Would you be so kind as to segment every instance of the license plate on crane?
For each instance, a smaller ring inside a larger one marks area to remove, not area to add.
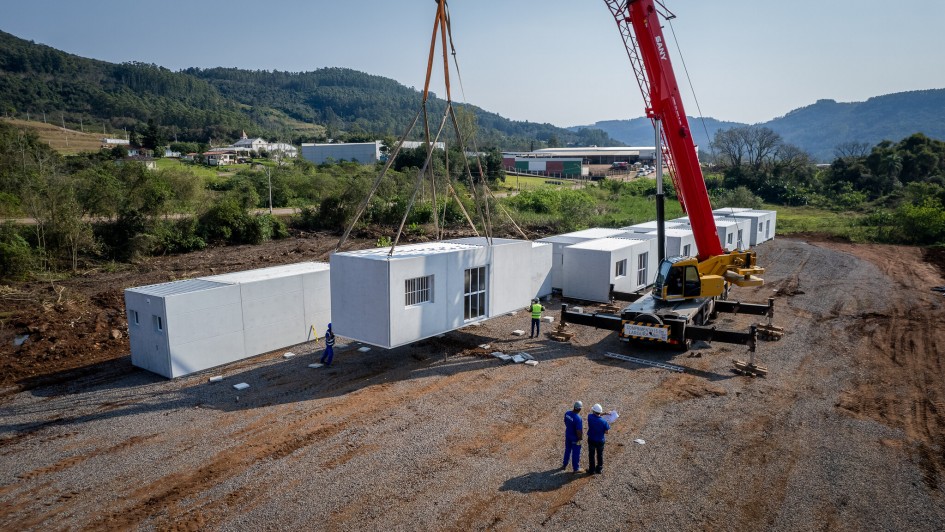
[[[623,332],[622,337],[626,340],[632,339],[641,340],[662,341],[667,342],[669,338],[669,325],[662,325],[640,322],[624,322],[623,327]]]

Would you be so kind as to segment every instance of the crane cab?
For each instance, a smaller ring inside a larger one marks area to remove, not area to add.
[[[693,257],[678,256],[664,259],[659,266],[657,277],[653,286],[652,293],[657,300],[672,301],[719,296],[723,293],[725,282],[721,276],[700,274],[698,260]]]

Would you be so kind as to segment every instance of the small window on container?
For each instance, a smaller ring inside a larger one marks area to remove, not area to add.
[[[154,321],[155,329],[157,332],[163,332],[163,318],[160,316],[155,315],[154,317]]]
[[[132,314],[133,322],[134,325],[140,325],[139,316],[138,311],[134,310],[132,310]]]

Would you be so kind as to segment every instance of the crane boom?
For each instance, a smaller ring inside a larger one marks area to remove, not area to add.
[[[700,261],[725,253],[718,238],[716,225],[700,165],[660,22],[660,14],[653,0],[605,0],[618,25],[646,105],[646,113],[649,119],[661,119],[664,153],[681,205],[689,217]]]

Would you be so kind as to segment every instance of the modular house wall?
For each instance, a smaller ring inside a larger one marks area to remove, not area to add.
[[[192,280],[130,289],[125,291],[126,308],[129,316],[129,331],[132,354],[132,364],[169,378],[178,377],[244,358],[246,357],[242,327],[242,314],[239,285]],[[176,290],[177,286],[186,283],[194,290]]]
[[[552,293],[552,283],[551,272],[553,260],[553,245],[546,243],[532,242],[532,288],[531,292],[534,297],[544,298]]]
[[[583,230],[539,239],[538,242],[553,244],[551,277],[552,289],[562,289],[564,281],[562,265],[564,260],[563,249],[568,246],[578,243],[596,239],[623,235],[626,231],[621,229],[603,228],[592,228]]]
[[[302,263],[295,265],[264,269],[129,289],[125,291],[126,305],[128,312],[133,364],[169,378],[178,377],[313,339],[309,332],[311,325],[322,332],[330,319],[329,276],[327,264]],[[162,327],[158,328],[153,325],[160,316]]]
[[[374,260],[346,253],[335,253],[330,256],[331,272],[330,280],[331,288],[331,303],[333,331],[338,335],[379,346],[390,346],[391,313],[390,299],[385,296],[391,291],[388,261]],[[434,286],[434,299],[438,293],[437,286]],[[441,285],[440,290],[445,289],[445,285]]]
[[[667,258],[681,255],[694,256],[697,254],[697,249],[692,231],[687,229],[667,229],[665,232],[665,252]],[[657,234],[655,231],[648,234],[657,239]]]
[[[330,319],[330,286],[328,265],[308,262],[207,277],[206,280],[239,284],[243,321],[244,346],[248,357],[315,339],[311,334],[311,327],[315,327],[317,333],[322,336]]]

